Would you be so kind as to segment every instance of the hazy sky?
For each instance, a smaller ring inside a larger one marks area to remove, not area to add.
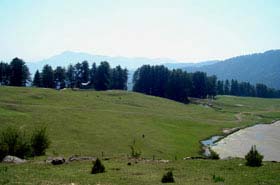
[[[232,56],[280,48],[280,0],[275,0],[0,0],[0,60],[8,60],[13,57],[18,56],[28,61],[46,58],[66,50],[81,51],[96,54],[115,56],[162,58],[170,58],[179,60],[190,61],[213,59],[221,59]]]

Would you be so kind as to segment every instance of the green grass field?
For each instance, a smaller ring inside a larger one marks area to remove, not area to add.
[[[101,156],[102,151],[106,157],[115,158],[104,163],[107,168],[106,173],[93,176],[89,174],[91,163],[75,163],[59,166],[54,166],[37,163],[47,157],[34,158],[34,162],[22,165],[8,165],[8,170],[0,170],[0,177],[7,177],[11,184],[53,184],[94,184],[159,184],[162,174],[169,168],[174,168],[174,174],[178,184],[211,184],[213,172],[225,177],[225,184],[273,184],[280,183],[280,164],[267,162],[263,167],[256,169],[238,165],[245,162],[240,160],[220,161],[183,161],[182,158],[188,156],[198,156],[200,151],[200,141],[215,134],[222,134],[222,128],[242,127],[258,123],[267,123],[280,118],[280,99],[267,99],[224,96],[218,96],[216,100],[212,102],[213,108],[202,105],[208,100],[199,100],[199,104],[182,104],[169,100],[131,92],[115,91],[98,92],[94,91],[78,91],[66,90],[58,91],[50,89],[5,87],[0,87],[0,130],[10,126],[14,126],[28,131],[43,125],[47,126],[51,141],[51,146],[47,151],[47,156],[58,155],[68,157],[75,154],[80,155]],[[167,164],[140,163],[127,167],[125,158],[130,154],[130,145],[135,141],[144,158],[168,159],[173,161]],[[6,165],[1,164],[0,168],[4,168]]]
[[[144,162],[134,163],[130,166],[127,165],[127,161],[120,160],[103,161],[106,168],[106,173],[92,175],[90,172],[92,165],[90,162],[78,162],[57,166],[35,163],[18,165],[0,165],[0,170],[2,167],[2,172],[0,171],[0,183],[5,181],[9,184],[22,184],[26,185],[31,184],[45,185],[49,184],[56,185],[71,185],[71,183],[78,185],[117,185],[129,184],[132,185],[161,184],[162,175],[169,170],[173,170],[175,180],[175,184],[200,185],[220,185],[224,184],[229,185],[278,185],[280,182],[280,165],[276,163],[266,162],[261,168],[256,168],[244,166],[244,160],[238,160],[217,161],[211,160],[194,160],[186,161],[180,160],[171,162],[166,164],[153,162],[146,163]],[[212,178],[214,174],[225,179],[224,182],[219,182],[215,183]],[[4,167],[9,167],[5,173],[4,171]]]

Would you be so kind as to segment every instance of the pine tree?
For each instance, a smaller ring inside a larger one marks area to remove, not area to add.
[[[46,65],[43,67],[42,74],[42,86],[46,88],[54,88],[54,73],[52,67],[48,65]]]
[[[41,87],[42,83],[41,78],[41,76],[38,70],[35,72],[35,74],[33,80],[32,85],[36,87]]]
[[[26,66],[24,61],[18,58],[15,58],[11,61],[10,66],[10,85],[13,86],[25,86],[27,82],[29,79],[30,74],[27,66]]]
[[[81,81],[82,83],[86,83],[89,82],[90,73],[89,69],[89,65],[87,61],[83,61],[81,65]]]
[[[55,83],[58,88],[58,85],[60,89],[64,88],[65,86],[66,75],[66,71],[65,68],[64,68],[60,66],[58,66],[54,71],[54,77]]]
[[[110,81],[110,66],[108,62],[104,61],[102,62],[101,62],[97,69],[96,76],[96,80],[95,89],[98,90],[105,90],[109,89]]]
[[[229,95],[230,93],[230,85],[229,80],[226,80],[225,82],[224,89],[224,93],[225,95]]]
[[[82,79],[82,67],[81,63],[77,63],[75,66],[75,86],[76,88],[80,88],[81,87]]]
[[[218,80],[217,85],[217,94],[221,95],[225,94],[224,91],[224,82],[220,80]]]
[[[230,93],[232,95],[238,96],[239,94],[239,85],[237,80],[233,80],[232,78],[231,82],[231,86]]]
[[[97,70],[96,63],[93,63],[91,68],[90,71],[90,79],[91,87],[93,87],[94,89],[96,82],[95,78],[96,76],[96,72]]]
[[[7,85],[9,84],[10,76],[10,67],[8,63],[1,62],[0,65],[0,85]]]
[[[93,165],[91,173],[93,174],[102,173],[106,172],[105,171],[105,168],[103,164],[102,164],[100,159],[98,157],[94,163],[94,167]]]
[[[212,98],[214,98],[216,96],[217,92],[217,77],[215,75],[207,77],[207,95]]]
[[[112,69],[111,72],[111,78],[110,83],[111,81],[110,88],[111,89],[115,89],[126,90],[127,88],[127,71],[126,69],[122,69],[121,66],[117,66],[117,67]]]
[[[198,98],[202,98],[202,99],[206,98],[207,92],[207,78],[206,73],[202,72],[195,72],[194,74],[193,72],[192,79],[192,88],[193,86],[192,92],[192,96]]]
[[[258,84],[260,83],[256,84],[256,96],[259,97],[264,97],[262,98],[268,97],[268,89],[266,85],[262,84]]]
[[[74,69],[73,65],[70,64],[67,69],[66,74],[67,86],[71,88],[74,88],[75,80],[75,67]]]
[[[255,145],[253,146],[252,146],[250,151],[247,153],[245,157],[246,161],[246,165],[249,166],[254,167],[258,167],[262,165],[263,156],[258,152]]]

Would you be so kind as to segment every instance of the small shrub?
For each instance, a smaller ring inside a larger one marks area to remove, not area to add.
[[[136,142],[137,141],[133,140],[133,144],[131,145],[130,146],[131,152],[131,156],[135,158],[139,158],[141,156],[141,152],[140,149],[139,150],[136,146]]]
[[[134,147],[136,146],[130,146],[131,150],[131,156],[135,158],[139,158],[141,155],[141,151],[139,151]]]
[[[34,156],[38,156],[45,155],[45,152],[48,147],[49,147],[50,143],[49,137],[48,136],[46,132],[46,128],[45,127],[38,129],[34,130],[32,134],[31,141],[32,152]]]
[[[219,154],[214,151],[210,149],[208,150],[210,150],[210,154],[209,158],[215,160],[216,160],[220,159]]]
[[[175,182],[172,171],[168,171],[167,173],[163,175],[161,182],[164,183],[174,183]]]
[[[217,176],[214,174],[212,178],[214,179],[212,180],[216,183],[217,182],[224,182],[225,180],[223,177]]]
[[[258,152],[255,145],[253,146],[252,146],[250,151],[249,151],[245,157],[246,161],[247,159],[246,164],[247,166],[256,167],[258,167],[262,165],[263,156]]]
[[[94,165],[91,172],[93,174],[101,173],[105,172],[105,167],[104,166],[98,158],[97,158],[95,162],[94,161]]]
[[[16,157],[24,158],[30,156],[31,152],[31,149],[30,144],[24,132],[19,130],[19,129],[14,128],[10,127],[1,132],[0,139],[0,154],[1,160],[7,155],[18,156]]]

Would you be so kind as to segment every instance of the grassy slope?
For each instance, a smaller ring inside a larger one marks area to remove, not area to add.
[[[52,142],[51,148],[47,151],[49,155],[56,153],[68,156],[74,154],[91,155],[98,156],[103,151],[106,156],[121,156],[129,154],[130,151],[129,146],[135,139],[141,150],[144,157],[152,158],[153,155],[160,158],[172,159],[176,156],[180,158],[193,155],[197,155],[199,151],[199,141],[216,133],[220,133],[222,128],[229,127],[234,127],[251,124],[258,122],[267,122],[280,117],[280,100],[248,98],[224,97],[219,97],[213,106],[222,108],[221,110],[217,110],[199,105],[190,104],[186,105],[165,99],[130,92],[116,91],[99,92],[89,91],[70,91],[72,90],[58,91],[47,89],[0,87],[0,129],[10,125],[14,125],[21,128],[31,129],[37,126],[44,125],[48,127]],[[240,111],[245,112],[239,116],[242,120],[238,119],[237,115]],[[243,104],[242,108],[237,104]],[[144,133],[145,137],[141,138]]]
[[[130,152],[129,146],[135,138],[141,150],[144,157],[150,158],[154,155],[158,158],[171,159],[197,155],[200,149],[199,141],[214,134],[221,133],[222,128],[236,127],[249,125],[259,122],[269,122],[280,117],[280,100],[270,99],[230,97],[222,96],[213,102],[214,109],[200,105],[190,104],[186,105],[160,98],[142,95],[137,93],[118,91],[97,92],[91,91],[73,91],[69,90],[61,91],[46,89],[0,87],[0,129],[12,125],[29,130],[41,125],[47,125],[52,142],[51,147],[46,154],[52,156],[56,154],[67,156],[75,154],[99,156],[103,150],[105,156],[114,157],[127,156]],[[4,172],[3,167],[7,165],[0,165],[0,179],[8,179],[10,183],[17,182],[24,184],[23,182],[35,184],[68,184],[73,181],[77,184],[157,184],[166,169],[173,167],[178,184],[212,184],[212,173],[222,176],[226,179],[227,184],[256,184],[260,182],[264,184],[275,184],[280,177],[280,164],[267,163],[262,167],[256,169],[238,165],[245,162],[236,160],[228,161],[174,161],[168,164],[164,164],[142,163],[128,167],[125,159],[106,161],[107,173],[95,176],[89,175],[91,163],[75,163],[58,167],[33,163],[16,166],[8,166],[8,172]],[[146,135],[142,139],[142,134]]]

